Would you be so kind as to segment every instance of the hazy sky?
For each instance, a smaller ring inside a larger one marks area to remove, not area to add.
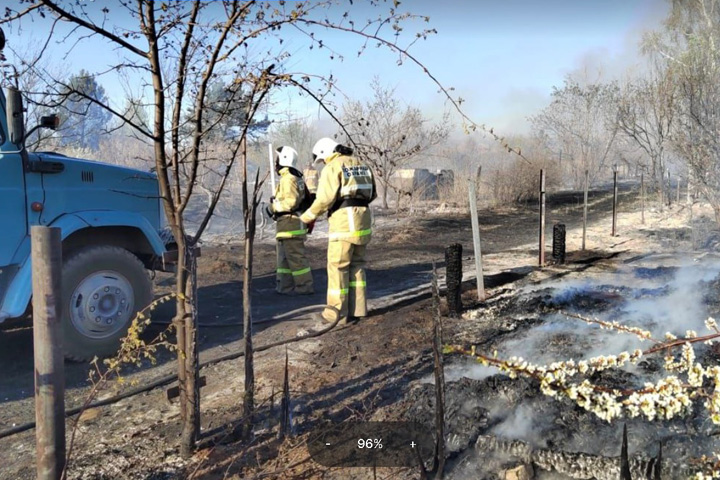
[[[547,104],[552,86],[560,86],[565,75],[586,66],[595,71],[600,66],[609,77],[618,75],[640,62],[637,46],[643,31],[659,27],[669,7],[665,0],[495,0],[447,0],[443,1],[405,0],[399,8],[430,17],[428,26],[436,28],[438,33],[414,45],[411,52],[421,60],[443,85],[456,88],[454,94],[465,99],[465,110],[473,120],[491,125],[504,132],[527,130],[526,118]],[[286,44],[294,55],[287,65],[289,69],[333,74],[343,92],[356,99],[370,96],[368,85],[373,76],[379,76],[382,82],[397,89],[397,94],[407,102],[423,108],[427,115],[435,117],[442,111],[444,103],[435,86],[417,67],[408,63],[398,67],[395,63],[397,56],[380,49],[370,48],[361,58],[357,57],[358,40],[341,34],[326,34],[327,42],[346,57],[343,61],[329,61],[326,55],[308,51],[299,37],[288,31]],[[99,40],[91,40],[66,58],[61,57],[66,46],[50,45],[54,60],[72,72],[81,70],[100,71],[116,61],[116,56]],[[14,47],[40,41],[48,23],[40,20],[33,22],[23,21],[21,30],[13,26],[7,40]],[[298,112],[318,117],[318,110],[288,94],[276,95],[277,109],[285,109],[288,101]],[[111,97],[121,97],[123,93],[120,83],[109,78],[101,81]],[[366,0],[354,0],[364,19],[374,12]],[[117,1],[96,1],[91,4],[116,8]],[[408,33],[427,24],[416,23],[407,25]]]

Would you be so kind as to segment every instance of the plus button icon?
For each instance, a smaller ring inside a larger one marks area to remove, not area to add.
[[[413,448],[414,450],[414,448],[416,445],[417,444],[413,441],[411,441],[411,448]]]

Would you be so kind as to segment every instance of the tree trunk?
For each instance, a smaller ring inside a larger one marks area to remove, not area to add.
[[[186,239],[182,238],[177,238],[178,252],[178,258],[175,291],[176,295],[176,313],[173,321],[175,325],[176,333],[177,359],[179,394],[179,400],[180,414],[184,430],[186,421],[187,405],[186,372],[185,364],[186,350],[185,307],[185,303],[184,294],[187,282],[186,257],[183,253],[186,249]],[[181,451],[185,450],[181,444]]]
[[[243,282],[243,326],[244,346],[244,369],[245,375],[243,405],[243,438],[248,441],[252,433],[254,402],[254,361],[252,334],[251,291],[252,269],[253,241],[254,231],[245,233],[245,260]],[[247,223],[252,223],[254,228],[254,212],[252,212]]]
[[[181,455],[187,459],[194,451],[200,428],[199,364],[199,352],[197,344],[197,327],[198,323],[197,306],[197,262],[195,246],[186,246],[186,272],[184,289],[185,295],[183,315],[183,325],[185,332],[185,355],[184,359],[185,381],[185,406],[183,428],[181,439]]]
[[[388,203],[387,198],[389,187],[389,180],[382,176],[383,194],[382,199],[383,203],[383,207],[384,209],[388,209]]]
[[[243,293],[243,323],[244,353],[244,369],[245,377],[244,384],[242,438],[248,442],[252,436],[254,401],[254,364],[251,291],[252,282],[253,248],[256,225],[256,213],[258,189],[259,171],[257,169],[252,197],[248,195],[247,166],[247,146],[243,138],[242,142],[243,170],[243,211],[245,218]]]

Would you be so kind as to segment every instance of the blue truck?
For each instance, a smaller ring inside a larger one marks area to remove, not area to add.
[[[31,308],[32,287],[31,283],[30,227],[36,225],[59,227],[62,239],[62,307],[61,320],[64,352],[67,358],[82,360],[114,354],[137,312],[153,300],[153,292],[148,270],[172,271],[173,245],[172,236],[164,233],[164,212],[159,193],[157,176],[151,173],[98,162],[66,157],[57,153],[27,151],[25,147],[24,117],[21,92],[9,87],[4,94],[0,92],[0,241],[0,321],[27,316]],[[44,117],[37,128],[57,128],[57,116]]]

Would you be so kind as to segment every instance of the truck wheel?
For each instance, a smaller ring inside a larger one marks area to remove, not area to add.
[[[138,311],[146,307],[152,300],[152,285],[143,265],[133,254],[122,248],[111,246],[95,246],[77,251],[64,261],[62,273],[62,314],[63,350],[66,357],[78,361],[89,360],[96,356],[101,357],[113,355],[118,351],[121,339],[126,335],[128,328]]]

